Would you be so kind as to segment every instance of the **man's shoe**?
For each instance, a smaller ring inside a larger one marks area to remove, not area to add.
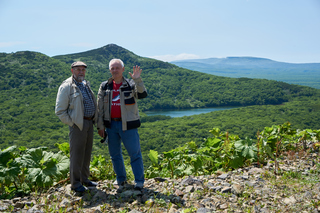
[[[144,185],[143,183],[136,183],[134,187],[134,190],[142,190]]]
[[[128,184],[127,181],[125,181],[121,182],[119,185],[118,183],[119,187],[122,186],[123,187]]]
[[[119,184],[118,185],[117,193],[119,193],[123,192],[127,185],[127,181],[124,181]]]
[[[99,184],[98,183],[91,181],[87,182],[82,184],[89,187],[95,187]]]
[[[80,192],[81,193],[87,191],[88,189],[82,185],[72,190],[76,191],[74,192]]]

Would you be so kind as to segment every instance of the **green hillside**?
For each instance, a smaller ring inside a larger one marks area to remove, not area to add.
[[[213,128],[218,128],[222,131],[227,131],[232,134],[236,134],[243,138],[248,137],[253,139],[257,139],[257,132],[262,130],[266,127],[282,124],[289,121],[294,129],[320,129],[320,98],[306,97],[299,100],[288,102],[281,105],[262,105],[243,107],[234,109],[219,111],[203,114],[190,116],[186,116],[178,118],[169,118],[162,120],[151,122],[144,122],[139,131],[143,150],[148,150],[152,149],[161,152],[170,150],[174,147],[183,145],[187,142],[193,141],[199,144],[205,140],[203,139],[213,136],[209,131]],[[145,159],[148,159],[146,155]]]
[[[32,147],[45,146],[55,150],[54,144],[68,142],[68,127],[60,122],[54,111],[57,90],[62,81],[71,75],[70,64],[76,60],[81,60],[88,64],[87,77],[93,87],[94,92],[97,93],[100,83],[110,77],[108,69],[108,61],[113,58],[122,58],[126,66],[127,74],[135,64],[142,66],[143,71],[142,76],[149,94],[147,98],[139,101],[143,124],[139,130],[144,156],[150,149],[169,150],[185,142],[193,140],[199,142],[208,136],[208,131],[213,127],[218,127],[224,130],[231,130],[233,134],[246,135],[252,136],[257,130],[264,127],[289,121],[297,128],[307,128],[318,129],[319,120],[319,90],[307,87],[289,84],[277,81],[243,78],[233,78],[221,77],[180,68],[171,64],[148,58],[141,57],[119,46],[112,44],[101,48],[81,53],[50,57],[40,53],[26,51],[8,54],[0,53],[0,88],[1,92],[0,119],[0,148],[2,149],[12,145]],[[204,107],[211,107],[213,106],[250,106],[226,111],[173,119],[162,117],[148,117],[143,114],[143,110],[160,109],[170,109]],[[101,149],[100,138],[95,133],[94,146],[94,153],[107,154],[105,150]]]

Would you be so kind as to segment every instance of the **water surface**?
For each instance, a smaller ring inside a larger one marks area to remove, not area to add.
[[[160,115],[164,115],[172,117],[179,117],[195,115],[204,113],[208,113],[214,111],[226,110],[235,108],[239,108],[237,107],[211,107],[209,108],[200,108],[192,109],[174,110],[155,110],[147,111],[143,112],[145,113],[149,116]]]

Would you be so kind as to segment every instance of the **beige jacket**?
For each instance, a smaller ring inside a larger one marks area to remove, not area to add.
[[[60,85],[57,96],[56,102],[55,113],[59,118],[62,122],[72,127],[75,123],[81,131],[83,129],[84,111],[83,97],[80,90],[74,82],[72,76],[67,79]],[[95,113],[93,120],[94,124],[97,119],[97,106],[96,101],[94,94],[91,89],[88,81],[87,85],[89,88],[96,108]]]

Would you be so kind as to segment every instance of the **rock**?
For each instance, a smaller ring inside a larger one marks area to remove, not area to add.
[[[197,213],[210,213],[213,212],[209,209],[205,208],[199,208],[198,210],[197,208]]]
[[[194,187],[192,186],[187,186],[185,190],[187,193],[194,192]]]
[[[8,206],[1,205],[0,207],[0,211],[6,211],[8,208]]]
[[[128,213],[143,213],[141,212],[136,210],[132,210]]]
[[[70,200],[69,200],[66,198],[65,198],[60,202],[59,206],[63,208],[70,206],[71,204]]]
[[[218,207],[221,209],[227,209],[228,207],[229,206],[225,203],[223,204],[222,204]]]
[[[247,175],[245,175],[240,177],[244,180],[248,180],[249,178],[249,176]]]
[[[218,179],[222,179],[223,180],[227,179],[229,175],[226,173],[220,175],[216,178]]]
[[[219,175],[217,176],[224,174],[224,172],[219,170],[217,172],[216,170],[216,175]]]
[[[197,185],[201,185],[204,183],[200,180],[195,179],[193,178],[189,177],[185,179],[181,182],[181,186],[182,184],[183,186],[196,184]]]
[[[18,198],[13,198],[12,203],[16,203],[21,200],[21,197],[16,197]]]
[[[221,192],[223,193],[227,193],[231,192],[231,187],[225,187],[223,188],[222,188]]]
[[[157,177],[153,179],[158,182],[163,182],[167,180],[165,178]]]
[[[187,178],[182,181],[181,180],[181,185],[183,185],[184,186],[193,184],[193,179],[190,177]]]
[[[288,198],[284,198],[283,201],[283,203],[289,205],[296,203],[296,199],[292,196]]]
[[[182,197],[184,194],[185,193],[180,190],[178,188],[175,192],[175,195]]]
[[[232,193],[236,195],[241,195],[243,191],[244,190],[242,186],[238,184],[233,184],[231,188],[231,193]]]
[[[18,201],[19,202],[14,203],[14,207],[17,208],[22,208],[26,205],[22,202]]]
[[[311,199],[313,196],[311,192],[310,191],[306,191],[303,196],[303,197],[307,199]]]
[[[246,185],[250,187],[254,187],[255,185],[256,184],[250,181],[245,181],[245,185]]]

